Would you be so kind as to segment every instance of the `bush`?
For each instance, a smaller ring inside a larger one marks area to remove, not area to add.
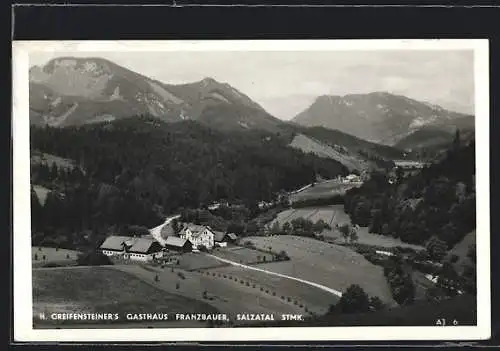
[[[181,272],[178,272],[177,274],[180,278],[184,280],[185,279],[186,279],[185,275]]]
[[[250,286],[250,284],[247,280],[246,285],[246,286]]]
[[[342,313],[360,313],[369,311],[370,307],[369,300],[368,296],[362,288],[358,285],[353,284],[347,288],[346,292],[342,294],[342,296],[335,309]]]
[[[113,263],[108,256],[105,255],[98,251],[90,251],[83,254],[80,254],[77,259],[77,263],[78,265],[87,266],[110,265],[114,264]],[[44,258],[45,260],[45,255]]]

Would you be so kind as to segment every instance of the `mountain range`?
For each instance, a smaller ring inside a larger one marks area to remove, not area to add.
[[[375,92],[367,94],[356,94],[341,96],[319,96],[312,105],[291,120],[295,123],[306,126],[321,126],[331,129],[336,129],[363,139],[387,145],[394,145],[404,138],[421,129],[442,131],[448,133],[453,133],[456,128],[474,128],[474,116],[446,110],[439,106],[415,100],[404,96],[391,94],[386,92]]]
[[[144,114],[151,115],[167,122],[175,122],[185,120],[195,120],[206,122],[222,129],[239,128],[254,128],[261,127],[272,129],[281,122],[269,114],[258,104],[241,92],[227,84],[218,82],[209,77],[197,82],[177,85],[165,84],[127,69],[107,60],[99,58],[84,58],[62,57],[51,60],[43,67],[35,66],[30,69],[30,120],[32,124],[40,125],[61,126],[78,125],[112,120]],[[233,118],[222,118],[230,114]]]
[[[375,143],[394,146],[403,149],[411,149],[415,143],[422,146],[422,140],[428,137],[436,143],[448,142],[456,128],[474,128],[474,116],[449,111],[437,106],[396,95],[380,92],[367,94],[339,96],[319,96],[312,105],[287,123],[271,115],[261,106],[246,95],[226,83],[222,83],[210,78],[187,84],[167,84],[135,72],[102,58],[91,58],[60,57],[51,60],[43,66],[33,66],[29,71],[30,124],[62,127],[103,122],[141,115],[149,115],[166,122],[178,122],[186,120],[193,120],[221,131],[260,130],[276,134],[291,135],[301,134],[298,139],[290,140],[291,146],[326,157],[346,160],[345,155],[339,156],[338,149],[346,146],[334,140],[356,140],[356,144],[366,146],[365,140]],[[338,132],[324,132],[320,129],[308,128],[321,126]],[[355,168],[350,160],[343,163],[349,168],[360,169],[360,164]],[[358,157],[359,147],[355,147],[353,153]],[[314,134],[319,132],[322,137],[316,138]]]

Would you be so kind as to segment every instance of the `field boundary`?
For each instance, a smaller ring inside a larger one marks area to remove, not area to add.
[[[232,265],[237,266],[248,269],[253,270],[259,271],[267,274],[274,275],[279,277],[293,280],[321,289],[330,293],[338,297],[342,297],[342,292],[317,283],[298,278],[262,269],[242,264],[215,256],[210,254],[206,254],[214,258]]]

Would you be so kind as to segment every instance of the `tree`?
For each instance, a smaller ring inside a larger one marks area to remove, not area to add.
[[[79,255],[77,259],[77,261],[78,265],[89,266],[112,265],[113,263],[109,258],[109,257],[105,255],[98,251],[89,251],[87,252]]]
[[[358,237],[357,230],[353,227],[351,227],[349,238],[350,242],[353,243],[358,241]]]
[[[285,222],[282,227],[282,230],[284,234],[291,234],[292,232],[292,227],[289,222]]]
[[[177,218],[174,218],[172,221],[172,229],[175,235],[178,235],[181,229],[179,223],[179,222]]]
[[[445,242],[436,237],[432,237],[428,242],[426,246],[426,248],[432,260],[433,259],[439,261],[445,256],[447,248],[447,246]]]
[[[343,224],[343,225],[339,227],[339,230],[346,243],[347,243],[348,240],[350,236],[350,228],[349,224]]]
[[[375,311],[381,310],[384,308],[384,304],[380,298],[376,296],[372,297],[371,296],[369,300],[370,308]]]
[[[278,221],[275,221],[272,225],[270,230],[270,234],[273,235],[278,235],[282,232]]]
[[[341,298],[337,305],[338,311],[342,313],[359,313],[366,312],[370,310],[370,303],[368,295],[366,293],[359,285],[353,284],[347,288],[347,290],[343,293]]]

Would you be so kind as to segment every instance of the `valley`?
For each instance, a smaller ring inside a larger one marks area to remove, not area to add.
[[[221,313],[230,316],[226,326],[260,325],[261,321],[238,320],[238,313],[275,314],[277,327],[281,313],[303,316],[302,326],[359,323],[411,325],[426,319],[400,315],[421,304],[426,311],[433,304],[446,310],[453,301],[466,301],[465,310],[476,293],[475,278],[475,144],[474,117],[400,95],[382,92],[340,96],[322,95],[289,122],[276,117],[255,101],[229,84],[207,77],[195,82],[170,84],[143,75],[104,59],[60,57],[30,70],[31,228],[34,319],[37,328],[81,328],[87,324],[44,320],[40,314],[75,312],[138,313]],[[138,322],[121,318],[116,322],[91,324],[100,327],[220,327],[220,323],[178,320]]]

